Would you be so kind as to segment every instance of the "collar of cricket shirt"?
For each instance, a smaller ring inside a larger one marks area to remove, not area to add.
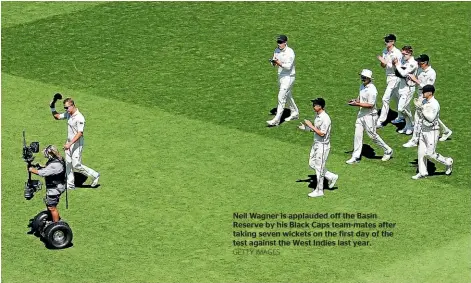
[[[76,110],[71,116],[75,116],[79,113],[79,109],[77,107]]]

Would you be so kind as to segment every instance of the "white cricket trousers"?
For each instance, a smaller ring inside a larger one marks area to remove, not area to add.
[[[278,81],[279,87],[278,100],[277,113],[274,120],[279,123],[281,119],[284,109],[285,104],[288,103],[288,106],[291,111],[291,115],[299,115],[299,111],[297,105],[296,105],[292,96],[292,90],[295,80],[295,76],[280,76]]]
[[[430,131],[422,131],[419,136],[418,153],[418,164],[419,174],[424,176],[428,174],[426,162],[427,162],[427,159],[431,159],[435,160],[444,165],[451,165],[447,158],[435,152],[439,136],[439,130],[432,130]]]
[[[373,142],[383,149],[385,153],[391,151],[391,149],[382,139],[376,132],[376,124],[377,114],[368,114],[357,118],[355,125],[354,148],[352,155],[353,158],[359,159],[361,155],[362,148],[363,142],[363,134],[365,130],[366,132]]]
[[[413,97],[413,95],[415,91],[415,87],[406,86],[404,87],[398,91],[399,96],[398,105],[398,112],[403,114],[406,122],[405,128],[411,128],[413,123],[413,119],[412,114],[410,108],[410,103]]]
[[[323,191],[324,178],[330,181],[337,175],[328,171],[325,166],[330,150],[330,144],[324,144],[315,142],[311,149],[309,160],[309,166],[316,171],[317,183],[316,191],[317,190]]]
[[[79,172],[93,178],[98,178],[98,172],[82,164],[83,140],[79,140],[72,145],[70,149],[65,151],[66,155],[65,157],[66,165],[67,184],[68,188],[75,188],[74,179],[74,171]]]
[[[382,100],[382,107],[380,116],[378,120],[378,122],[382,123],[386,121],[387,117],[389,111],[391,98],[395,95],[398,95],[397,90],[399,82],[399,78],[395,76],[387,76],[387,86],[384,93]]]

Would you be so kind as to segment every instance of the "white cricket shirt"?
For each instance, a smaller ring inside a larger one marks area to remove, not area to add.
[[[440,106],[438,102],[435,98],[436,97],[432,97],[431,99],[426,102],[423,106],[423,110],[422,111],[424,119],[422,119],[422,131],[427,132],[427,131],[438,130],[439,128],[439,121],[438,123],[439,116]]]
[[[85,120],[84,116],[80,113],[78,109],[76,109],[76,111],[73,115],[69,115],[69,112],[61,113],[59,119],[67,119],[68,125],[68,132],[67,141],[70,142],[75,136],[78,132],[82,132],[83,134],[85,124]],[[83,136],[82,136],[75,142],[82,142],[83,140]]]
[[[401,66],[397,66],[397,71],[405,78],[401,78],[400,84],[400,88],[406,87],[407,86],[411,87],[415,86],[415,82],[412,81],[408,76],[408,74],[417,75],[418,65],[417,61],[411,56],[406,62],[404,59],[401,62]]]
[[[424,70],[420,68],[419,67],[418,74],[417,79],[418,79],[420,83],[419,86],[419,94],[422,94],[422,88],[426,85],[434,85],[436,80],[436,73],[434,69],[430,66],[429,66]]]
[[[328,114],[324,111],[321,113],[316,115],[314,122],[314,126],[318,129],[323,133],[325,134],[325,135],[321,137],[316,133],[314,132],[314,143],[330,144],[331,119],[330,118]]]
[[[362,84],[360,86],[359,94],[358,98],[360,102],[360,103],[364,103],[373,104],[373,108],[368,108],[360,107],[358,114],[358,117],[362,117],[366,115],[375,114],[377,114],[376,103],[377,94],[378,94],[377,90],[373,83],[370,83],[366,85],[366,86]]]
[[[402,55],[401,51],[397,48],[395,47],[394,46],[392,50],[388,52],[389,51],[385,48],[382,53],[382,57],[385,59],[386,63],[385,72],[386,70],[386,76],[396,76],[394,71],[395,69],[393,63],[392,63],[395,58],[399,61],[403,60],[402,59]]]
[[[282,50],[278,48],[276,48],[274,52],[273,58],[276,59],[280,60],[282,67],[278,66],[278,75],[281,76],[294,76],[295,74],[295,55],[294,50],[287,46]]]

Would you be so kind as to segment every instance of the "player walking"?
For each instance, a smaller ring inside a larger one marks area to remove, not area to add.
[[[310,197],[318,197],[323,196],[323,186],[324,178],[329,181],[329,188],[333,188],[339,176],[331,172],[326,169],[325,164],[330,151],[330,143],[331,121],[330,117],[325,111],[325,100],[322,98],[317,98],[312,101],[314,110],[317,114],[314,121],[314,126],[310,120],[304,120],[304,125],[302,122],[298,129],[314,132],[314,142],[311,149],[309,160],[309,166],[316,171],[317,183],[316,189],[307,195]]]
[[[295,120],[299,118],[299,111],[292,96],[292,90],[295,79],[295,53],[287,44],[288,39],[286,35],[279,35],[277,38],[277,42],[278,46],[275,50],[271,61],[274,66],[278,66],[278,81],[279,87],[277,111],[275,118],[266,122],[270,126],[275,126],[279,125],[284,109],[286,102],[291,110],[291,114],[285,121]]]
[[[423,93],[422,88],[426,85],[434,85],[436,80],[436,72],[430,65],[430,60],[428,54],[421,54],[416,60],[420,66],[417,77],[413,75],[409,75],[410,79],[415,82],[418,86],[418,98],[421,99],[423,98]],[[406,147],[413,147],[417,146],[420,130],[420,123],[417,122],[419,118],[417,112],[416,112],[414,116],[415,123],[414,124],[414,132],[412,138],[402,146]],[[438,140],[445,141],[453,133],[440,119],[438,121],[442,130],[442,137]]]
[[[376,132],[376,127],[375,127],[377,116],[376,104],[377,90],[373,83],[371,82],[372,78],[372,71],[367,69],[363,69],[360,76],[362,82],[358,98],[349,102],[349,105],[360,107],[355,125],[354,149],[351,158],[345,162],[349,164],[359,163],[360,159],[363,142],[363,132],[365,131],[372,140],[376,144],[384,150],[384,154],[382,158],[383,161],[387,161],[391,158],[393,151],[382,139]]]
[[[403,114],[406,124],[404,128],[398,131],[400,133],[404,133],[410,136],[413,132],[413,119],[412,114],[410,108],[410,103],[413,97],[415,90],[415,82],[410,79],[409,75],[416,75],[417,73],[418,65],[416,61],[412,56],[413,52],[413,48],[410,46],[403,46],[401,53],[403,57],[401,61],[394,59],[393,63],[394,63],[399,81],[399,87],[398,92],[399,96],[398,107],[398,112]]]
[[[74,171],[82,173],[93,178],[91,185],[91,187],[97,187],[100,175],[98,172],[82,164],[82,154],[84,142],[83,134],[85,125],[85,118],[76,106],[74,101],[70,98],[66,98],[63,102],[66,112],[62,113],[58,113],[55,108],[55,100],[50,104],[52,115],[57,120],[67,119],[68,129],[67,141],[64,147],[66,155],[65,157],[67,182],[67,189],[75,189],[74,176]]]
[[[376,125],[377,128],[381,128],[386,120],[389,111],[390,103],[391,98],[395,95],[397,95],[397,92],[399,84],[399,79],[395,73],[395,69],[393,65],[393,60],[402,61],[402,56],[401,51],[395,46],[396,38],[395,34],[390,34],[384,37],[385,44],[386,46],[381,55],[376,56],[381,63],[381,67],[385,68],[387,80],[387,86],[384,93],[382,100],[383,105],[382,106],[381,113]]]
[[[422,88],[424,99],[417,99],[413,102],[415,103],[421,125],[420,128],[418,151],[418,165],[419,173],[411,178],[414,179],[419,179],[424,178],[428,175],[426,163],[427,159],[433,159],[446,166],[445,174],[449,176],[452,172],[453,159],[450,157],[445,157],[435,152],[439,134],[439,124],[438,120],[439,118],[440,106],[438,102],[434,97],[435,89],[433,85],[427,85]]]

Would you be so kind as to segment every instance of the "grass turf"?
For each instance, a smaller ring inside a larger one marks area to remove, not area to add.
[[[469,127],[460,122],[469,114],[469,103],[460,103],[470,88],[460,84],[469,73],[469,41],[469,3],[430,3],[424,16],[410,13],[410,6],[393,3],[127,3],[102,3],[96,6],[74,3],[21,3],[2,3],[2,277],[5,282],[64,282],[302,282],[467,282],[469,278],[469,157],[465,141],[469,140]],[[373,69],[380,92],[384,89],[383,73],[374,57],[382,48],[381,36],[392,31],[399,36],[399,45],[412,44],[417,53],[428,52],[438,73],[437,96],[442,106],[442,118],[454,132],[453,139],[439,144],[438,151],[455,158],[455,172],[451,177],[437,176],[418,182],[410,180],[416,169],[408,163],[417,157],[415,150],[400,148],[407,138],[394,132],[390,125],[381,132],[382,136],[396,151],[392,161],[366,160],[354,167],[343,164],[352,145],[355,111],[344,106],[344,102],[357,94],[359,70],[366,67]],[[51,94],[58,91],[73,95],[87,120],[84,163],[103,173],[99,190],[82,189],[71,193],[71,208],[65,211],[63,199],[59,210],[75,232],[74,247],[60,251],[45,250],[37,238],[25,235],[25,223],[43,206],[39,196],[28,202],[23,200],[21,187],[26,175],[21,159],[21,129],[26,128],[29,141],[60,144],[65,136],[65,124],[51,119],[47,107]],[[232,213],[243,211],[272,212],[376,212],[381,219],[398,223],[394,238],[375,240],[370,248],[280,248],[280,256],[235,256],[232,245]],[[267,63],[276,33],[287,33],[297,56],[298,74],[294,92],[304,119],[313,117],[308,99],[324,95],[334,124],[332,148],[327,167],[340,175],[338,188],[321,200],[308,200],[306,184],[294,182],[313,173],[306,167],[312,136],[296,130],[294,122],[272,129],[264,127],[267,111],[275,105],[276,76]],[[435,32],[432,39],[411,34],[409,27],[383,22],[392,7],[413,26],[432,26]],[[289,25],[281,27],[272,14],[281,9],[290,17]],[[48,262],[63,262],[58,272],[45,274]],[[434,15],[448,15],[450,20],[445,26]],[[25,11],[35,11],[29,21],[24,17]],[[27,273],[24,266],[37,266]]]

